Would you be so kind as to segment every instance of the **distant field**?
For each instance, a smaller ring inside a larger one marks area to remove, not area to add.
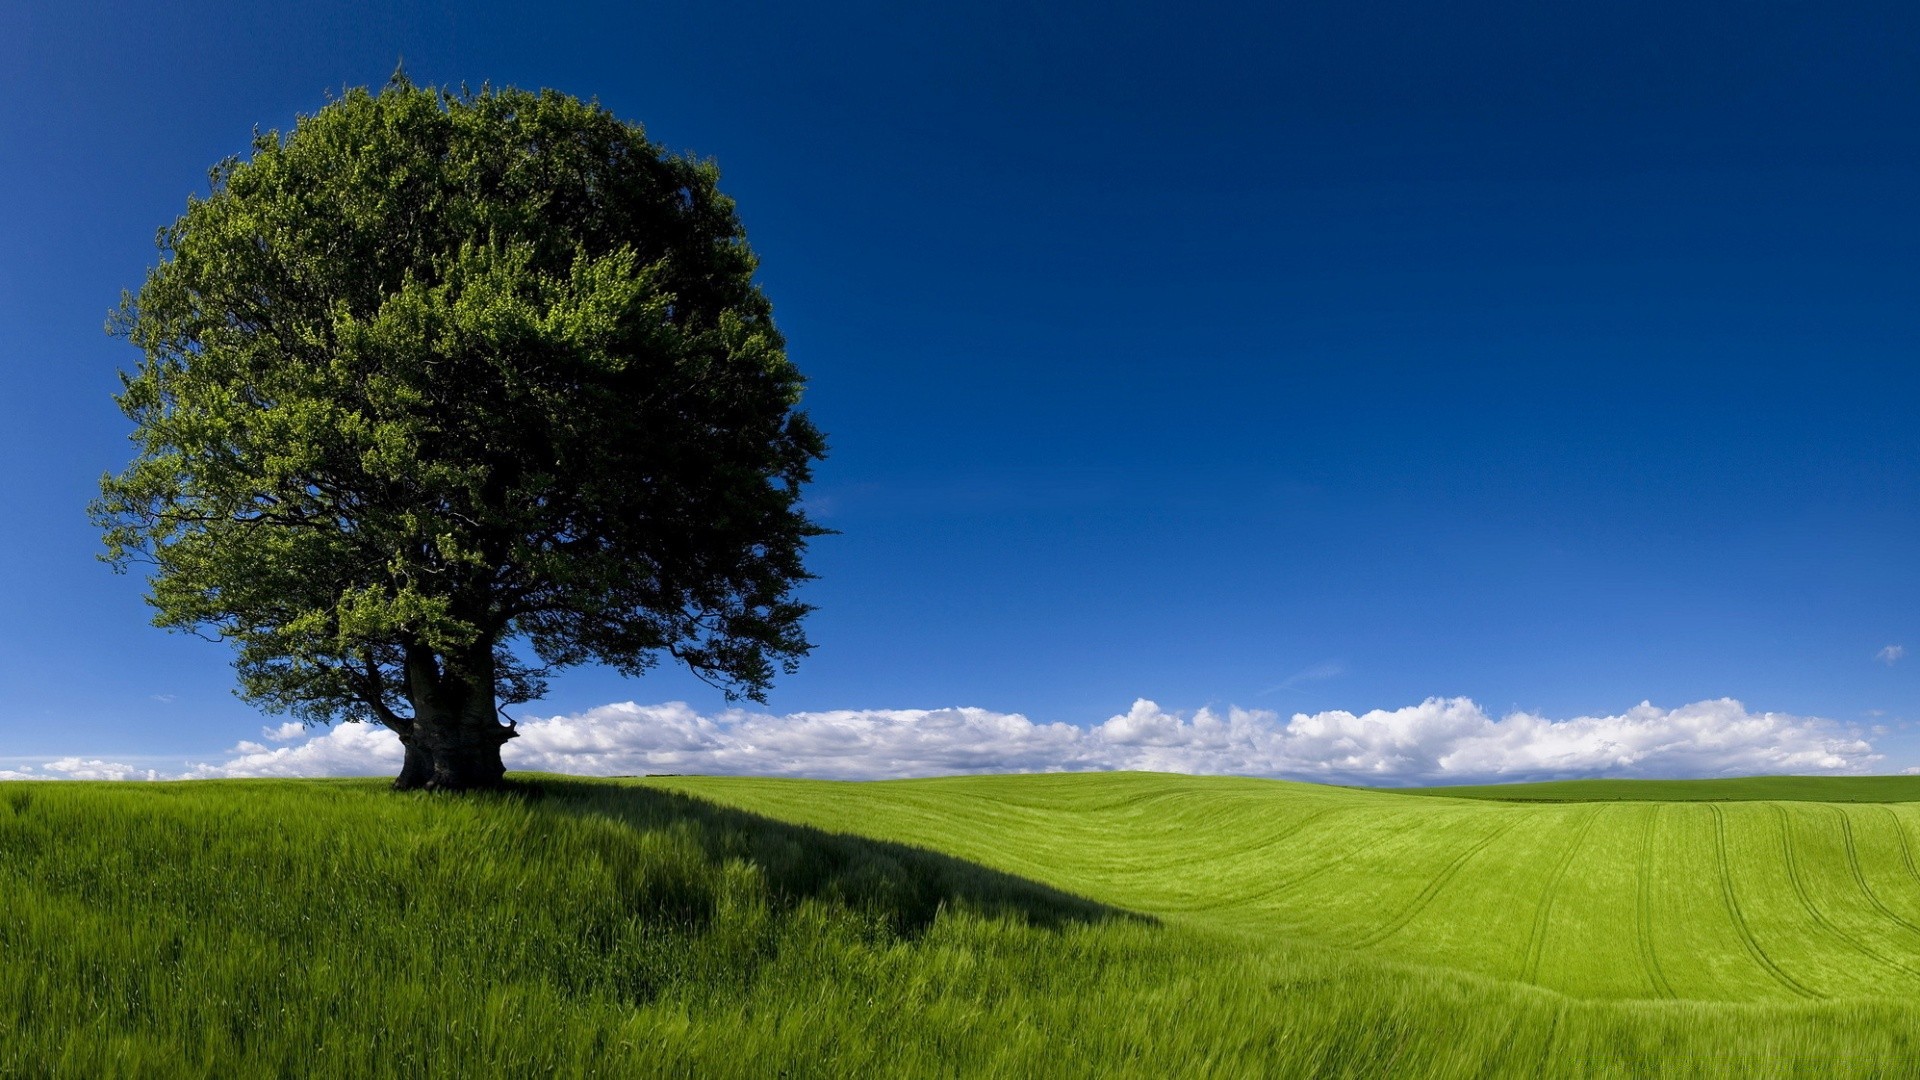
[[[268,781],[159,784],[0,784],[0,1076],[908,1075],[1107,1076],[1700,1074],[1705,1075],[1904,1075],[1920,1057],[1920,804],[1786,801],[1503,802],[1234,779],[1103,773],[850,784],[686,777],[620,782],[541,778],[542,798],[394,796],[377,781]]]
[[[1914,789],[1910,778],[1538,785],[1497,789],[1506,799],[1531,791],[1530,804],[1268,781],[1135,774],[960,778],[859,784],[739,779],[663,779],[650,782],[787,820],[930,847],[1171,922],[1283,941],[1310,941],[1392,961],[1431,965],[1539,986],[1581,998],[1755,1002],[1861,997],[1920,998],[1920,804],[1867,801]],[[1768,790],[1802,799],[1817,791],[1846,801],[1752,801]],[[1649,802],[1663,788],[1692,801]],[[1719,789],[1744,801],[1699,801]],[[1575,790],[1596,801],[1555,802]]]
[[[1698,780],[1578,780],[1531,783],[1395,789],[1396,793],[1523,802],[1661,801],[1792,801],[1863,803],[1920,802],[1920,776],[1831,777],[1767,776]]]

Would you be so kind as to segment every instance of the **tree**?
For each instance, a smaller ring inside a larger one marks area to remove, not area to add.
[[[210,171],[211,192],[160,233],[161,260],[109,324],[145,352],[115,400],[133,423],[138,455],[122,473],[106,476],[92,511],[117,570],[148,563],[155,624],[232,642],[241,697],[310,722],[375,721],[395,730],[406,749],[396,788],[469,789],[502,783],[501,746],[517,732],[500,707],[540,696],[548,673],[593,660],[637,677],[668,655],[729,694],[762,700],[777,667],[790,672],[810,647],[799,625],[810,607],[794,599],[808,538],[822,534],[798,503],[825,442],[798,405],[804,379],[786,357],[740,224],[711,163],[667,153],[603,108],[552,91],[425,89],[398,77],[378,94],[353,90],[281,133],[256,134],[250,159],[229,158]]]

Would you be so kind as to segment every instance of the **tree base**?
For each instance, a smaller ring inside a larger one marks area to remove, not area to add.
[[[403,738],[405,757],[402,770],[391,786],[398,791],[450,791],[500,790],[506,787],[501,749],[506,740],[517,734],[509,728],[497,727],[491,730],[457,734],[469,736],[464,738],[447,738],[444,732],[438,739],[425,739],[417,730],[411,738]]]

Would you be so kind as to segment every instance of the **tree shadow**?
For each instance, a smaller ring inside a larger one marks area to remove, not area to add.
[[[638,785],[542,777],[520,789],[539,798],[544,808],[608,817],[643,833],[667,832],[694,840],[711,869],[736,860],[752,865],[764,878],[771,905],[788,910],[810,899],[843,905],[880,920],[896,935],[911,938],[924,933],[943,910],[963,910],[1047,929],[1117,920],[1156,925],[1152,917],[1120,909],[985,866],[923,848],[798,825],[679,793]],[[681,914],[700,920],[704,904],[674,905],[655,890],[656,899],[681,908]]]

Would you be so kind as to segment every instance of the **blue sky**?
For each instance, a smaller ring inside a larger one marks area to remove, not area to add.
[[[1751,712],[1823,718],[1872,742],[1884,772],[1920,763],[1918,656],[1882,661],[1886,645],[1920,645],[1920,372],[1920,81],[1920,10],[1909,4],[1604,5],[1351,3],[1226,6],[841,5],[93,4],[31,1],[0,7],[0,342],[0,479],[11,519],[0,533],[0,763],[69,754],[129,761],[211,760],[273,723],[234,699],[222,648],[150,628],[139,581],[108,572],[82,510],[100,476],[131,453],[109,394],[133,350],[100,332],[105,313],[154,261],[153,234],[255,128],[284,128],[343,86],[381,83],[401,57],[415,82],[550,86],[598,100],[669,146],[716,158],[763,262],[763,280],[832,446],[810,502],[837,535],[817,544],[813,657],[773,692],[769,713],[970,708],[1083,728],[1126,715],[1140,697],[1175,717],[1403,710],[1435,697],[1558,720],[1735,697]],[[709,716],[725,704],[698,682],[665,670],[639,682],[588,669],[560,677],[538,716],[678,700]]]

